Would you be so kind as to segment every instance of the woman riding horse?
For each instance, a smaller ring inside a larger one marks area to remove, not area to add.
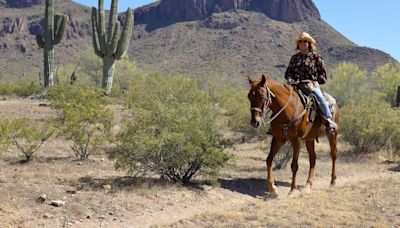
[[[332,120],[332,116],[329,107],[329,105],[324,96],[320,88],[319,84],[325,84],[327,79],[325,66],[321,55],[314,51],[316,47],[316,41],[312,36],[305,32],[304,32],[295,39],[296,49],[300,51],[292,56],[288,67],[285,74],[285,78],[289,84],[296,84],[304,93],[308,94],[313,93],[317,98],[321,106],[321,110],[327,121],[327,130],[331,133],[335,131],[337,127],[336,123]]]
[[[333,115],[332,115],[319,87],[319,83],[326,83],[326,73],[324,64],[320,55],[313,51],[316,46],[315,40],[307,33],[302,33],[296,40],[296,45],[300,52],[294,55],[291,60],[285,76],[289,84],[283,84],[273,80],[268,80],[264,75],[259,79],[254,80],[248,77],[251,87],[248,96],[251,106],[251,125],[255,127],[259,127],[263,121],[264,116],[267,110],[272,110],[271,118],[268,123],[271,123],[271,132],[273,137],[269,154],[267,158],[268,183],[269,197],[278,197],[277,188],[274,183],[272,164],[274,158],[286,141],[290,141],[293,148],[293,157],[291,168],[293,173],[290,194],[294,192],[297,188],[296,181],[296,175],[298,168],[298,159],[302,140],[306,140],[306,147],[309,154],[309,161],[310,165],[308,177],[305,189],[308,190],[312,187],[314,176],[314,170],[316,158],[315,147],[315,142],[318,137],[325,134],[329,140],[332,163],[331,185],[335,185],[336,175],[336,164],[337,142],[339,115],[339,108],[335,103]],[[295,81],[300,81],[299,85],[305,92],[314,93],[321,104],[323,114],[325,119],[320,117],[315,119],[310,130],[307,126],[309,114],[307,108],[304,107],[298,94],[291,85]],[[304,79],[308,79],[308,84],[303,83]]]
[[[273,198],[278,196],[277,188],[274,183],[272,164],[274,158],[286,141],[290,141],[293,148],[293,158],[291,168],[293,173],[290,193],[294,193],[297,188],[296,181],[296,175],[298,168],[298,160],[302,139],[306,140],[306,147],[309,154],[310,169],[305,189],[308,191],[312,187],[314,176],[314,170],[316,158],[315,149],[315,140],[320,136],[324,134],[328,137],[331,151],[332,164],[331,185],[335,185],[336,175],[336,163],[337,141],[338,127],[334,133],[328,133],[325,126],[323,118],[316,118],[313,123],[311,128],[307,129],[308,110],[303,105],[299,96],[294,90],[292,86],[278,82],[274,80],[268,80],[263,74],[262,77],[254,80],[248,77],[251,87],[248,96],[251,106],[251,125],[258,128],[263,122],[264,116],[268,110],[272,110],[271,118],[268,123],[271,123],[272,140],[269,154],[267,158],[268,184],[269,196]],[[339,110],[336,103],[334,110],[333,118],[338,124],[339,120]]]

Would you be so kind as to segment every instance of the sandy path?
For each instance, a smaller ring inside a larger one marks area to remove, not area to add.
[[[284,169],[275,171],[275,177],[280,195],[276,200],[264,199],[266,189],[266,170],[265,163],[267,142],[258,142],[238,144],[229,150],[237,158],[221,171],[220,186],[216,187],[205,185],[190,187],[161,183],[155,179],[140,180],[125,178],[126,173],[114,170],[113,163],[103,155],[94,156],[92,160],[80,164],[71,161],[73,157],[67,143],[59,140],[54,140],[44,145],[43,149],[32,163],[23,165],[18,163],[19,156],[15,150],[9,149],[0,153],[0,227],[149,227],[153,226],[192,227],[254,227],[267,226],[271,227],[306,226],[357,226],[400,227],[400,204],[397,196],[400,191],[400,166],[398,158],[392,158],[383,152],[368,157],[356,158],[344,152],[345,146],[340,144],[337,166],[337,186],[330,189],[331,162],[327,145],[323,140],[316,146],[317,156],[316,174],[312,192],[308,194],[300,194],[294,198],[288,198],[291,178],[290,164]],[[40,101],[22,100],[0,101],[0,118],[23,116],[36,119],[43,119],[55,114],[50,108],[39,106]],[[305,184],[308,173],[308,156],[303,147],[299,162],[299,169],[297,177],[299,188]],[[47,203],[39,204],[35,199],[45,192],[49,199],[63,199],[67,204],[60,208],[51,207]],[[76,194],[65,193],[71,189],[77,190]],[[103,189],[103,185],[110,185],[111,190]]]

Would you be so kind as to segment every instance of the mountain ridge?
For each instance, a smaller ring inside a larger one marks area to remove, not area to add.
[[[396,61],[389,55],[379,50],[358,46],[339,33],[320,18],[318,8],[313,12],[308,4],[311,0],[298,0],[305,17],[298,21],[287,22],[283,20],[274,19],[262,10],[240,9],[240,7],[254,4],[259,0],[186,0],[187,4],[201,2],[213,2],[223,9],[228,10],[217,12],[211,11],[210,15],[200,7],[189,9],[205,13],[202,19],[188,20],[183,16],[182,21],[170,23],[159,19],[169,15],[170,10],[164,10],[165,14],[157,14],[153,21],[144,22],[138,15],[161,7],[160,5],[171,7],[179,1],[175,0],[163,0],[135,9],[135,26],[129,51],[130,58],[136,62],[139,68],[144,68],[164,72],[179,72],[201,78],[208,77],[212,74],[218,74],[229,78],[241,85],[244,74],[254,74],[265,73],[270,74],[277,78],[281,77],[290,58],[294,51],[293,38],[303,31],[309,31],[318,41],[318,51],[323,55],[329,68],[336,66],[341,61],[353,62],[359,64],[361,68],[371,70],[385,62]],[[3,70],[0,74],[0,78],[8,80],[16,80],[39,73],[42,67],[42,51],[36,46],[35,35],[43,31],[44,3],[22,7],[10,7],[5,0],[0,0],[0,18],[3,22],[0,26],[0,53],[8,58],[0,58],[0,65]],[[56,48],[56,65],[64,65],[69,63],[76,64],[80,53],[84,50],[91,49],[90,8],[68,0],[64,0],[56,3],[56,10],[69,16],[69,20],[65,36],[60,44]],[[15,0],[23,3],[37,0]],[[180,9],[188,9],[184,4]],[[174,20],[180,20],[179,14]],[[125,15],[120,14],[121,20]],[[281,4],[286,1],[281,0]]]
[[[318,10],[312,0],[282,0],[278,1],[274,0],[185,0],[181,1],[171,0],[163,0],[143,7],[139,7],[135,12],[135,20],[137,24],[146,24],[148,29],[151,30],[169,25],[174,23],[188,21],[204,20],[214,13],[219,13],[234,10],[240,10],[258,12],[262,13],[272,19],[289,23],[302,21],[307,17],[312,17],[320,19],[320,15]]]

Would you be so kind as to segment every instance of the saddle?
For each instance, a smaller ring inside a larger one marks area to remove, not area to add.
[[[312,112],[309,112],[309,118],[310,122],[314,121],[317,114],[322,114],[320,111],[320,105],[316,97],[313,93],[311,93],[307,95],[300,89],[298,87],[294,87],[295,90],[298,94],[300,98],[304,108],[308,109]],[[332,115],[335,111],[335,107],[336,101],[329,93],[323,92],[323,94],[329,105],[330,110]],[[310,118],[311,114],[312,114],[314,113],[313,118]]]
[[[324,118],[324,117],[320,108],[320,103],[319,103],[317,98],[316,98],[315,94],[311,93],[306,94],[302,89],[297,86],[293,86],[293,87],[298,94],[303,105],[305,109],[308,109],[307,124],[307,125],[303,138],[305,138],[311,129],[317,117],[321,117]],[[335,111],[336,111],[335,108],[336,100],[329,94],[325,92],[323,92],[323,94],[329,105],[329,109],[330,109],[332,116]]]

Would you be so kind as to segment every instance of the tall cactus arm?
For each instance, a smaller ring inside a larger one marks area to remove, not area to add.
[[[62,39],[64,33],[66,29],[67,20],[68,20],[66,15],[55,15],[54,20],[55,18],[54,40],[53,41],[53,43],[54,45],[59,44]]]
[[[101,52],[105,54],[107,53],[107,42],[105,32],[106,31],[105,26],[105,17],[104,4],[104,0],[99,0],[98,8],[97,23],[98,38]]]
[[[92,10],[91,20],[92,24],[92,41],[95,53],[95,54],[101,58],[105,57],[100,48],[99,39],[98,29],[97,18],[97,12],[96,8],[93,7]]]
[[[117,7],[118,5],[118,0],[112,0],[112,4],[110,10],[109,21],[107,31],[107,41],[109,45],[110,47],[111,45],[112,40],[114,33],[115,27],[118,15]]]
[[[109,46],[107,48],[108,52],[107,55],[110,56],[114,55],[116,51],[118,44],[118,42],[120,38],[121,26],[119,21],[117,21],[115,25],[114,35],[113,36]]]
[[[131,8],[128,8],[127,13],[126,21],[120,38],[117,49],[115,54],[115,58],[118,59],[119,59],[123,58],[126,54],[128,50],[129,44],[131,37],[133,26],[133,22],[134,20],[132,10]]]
[[[42,34],[37,34],[36,37],[36,41],[39,47],[42,48],[44,47],[44,40]]]

